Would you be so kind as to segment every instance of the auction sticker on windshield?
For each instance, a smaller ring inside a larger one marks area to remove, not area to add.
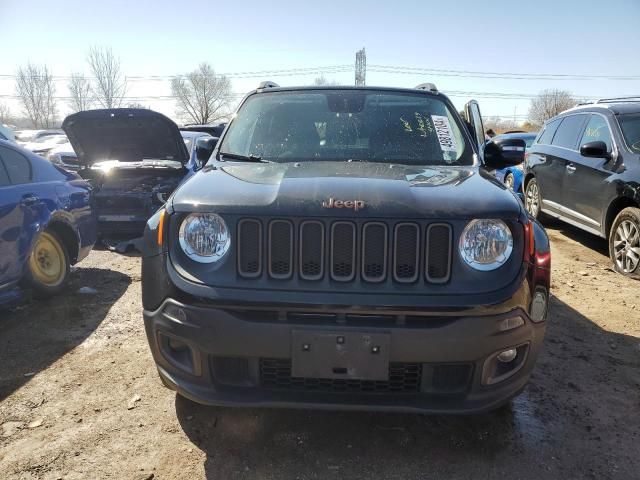
[[[431,115],[441,149],[446,152],[456,152],[457,150],[456,142],[451,130],[449,119],[445,116],[435,115]]]

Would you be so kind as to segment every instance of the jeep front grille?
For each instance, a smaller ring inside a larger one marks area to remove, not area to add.
[[[411,284],[423,279],[430,283],[447,283],[451,274],[452,240],[452,229],[449,224],[441,223],[424,224],[416,222],[404,222],[386,223],[378,221],[353,221],[316,219],[297,222],[281,219],[266,220],[260,219],[240,219],[237,228],[237,269],[240,276],[246,278],[257,278],[264,275],[277,280],[287,280],[295,276],[306,281],[319,281],[327,279],[345,283],[359,280],[370,283],[390,281],[400,284]]]

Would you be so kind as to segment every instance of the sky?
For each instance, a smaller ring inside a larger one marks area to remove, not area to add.
[[[283,0],[273,2],[241,0],[218,2],[199,0],[102,0],[98,2],[87,0],[0,0],[0,100],[17,112],[20,107],[15,98],[14,75],[17,68],[29,62],[48,65],[55,76],[64,77],[76,72],[88,74],[85,57],[90,46],[108,46],[120,57],[125,74],[131,77],[168,76],[189,72],[202,62],[209,62],[218,73],[229,74],[237,98],[268,78],[282,85],[311,85],[325,68],[324,78],[344,84],[354,84],[355,51],[365,47],[367,56],[367,85],[410,87],[433,81],[460,108],[472,97],[479,101],[483,115],[525,120],[531,97],[547,87],[567,90],[580,98],[640,95],[640,63],[637,56],[640,43],[640,0],[539,0],[531,2],[497,1],[333,1],[310,2]],[[129,78],[127,97],[175,118],[175,106],[171,99],[155,99],[150,97],[171,95],[168,79]],[[237,75],[241,72],[280,71],[295,69],[316,69],[302,75],[276,73]],[[68,96],[65,78],[56,79],[56,96]],[[59,101],[60,117],[69,112],[64,100]]]

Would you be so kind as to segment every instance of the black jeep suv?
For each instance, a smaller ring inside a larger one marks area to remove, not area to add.
[[[603,100],[571,109],[546,122],[531,148],[528,155],[524,187],[526,208],[535,218],[542,212],[562,220],[589,232],[608,239],[610,257],[617,272],[640,279],[640,97]]]
[[[162,381],[183,396],[204,404],[459,412],[493,410],[521,391],[528,379],[542,345],[548,301],[550,257],[548,239],[541,226],[530,218],[518,198],[489,171],[523,159],[506,158],[495,144],[485,144],[480,112],[475,101],[466,105],[467,122],[461,119],[449,99],[429,83],[414,89],[334,87],[281,88],[267,82],[246,97],[213,151],[207,166],[175,191],[164,206],[147,224],[143,262],[143,301],[146,332]]]

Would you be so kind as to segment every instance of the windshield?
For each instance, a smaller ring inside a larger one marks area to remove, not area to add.
[[[632,114],[630,115],[622,115],[619,117],[622,130],[625,141],[634,153],[640,153],[640,114]]]
[[[188,151],[191,152],[193,141],[194,140],[190,137],[183,137],[183,139]]]
[[[450,110],[442,100],[425,94],[368,90],[353,90],[337,89],[264,93],[248,97],[231,124],[220,148],[221,153],[248,156],[252,155],[272,162],[311,161],[355,161],[388,162],[418,165],[472,165],[473,157]]]

